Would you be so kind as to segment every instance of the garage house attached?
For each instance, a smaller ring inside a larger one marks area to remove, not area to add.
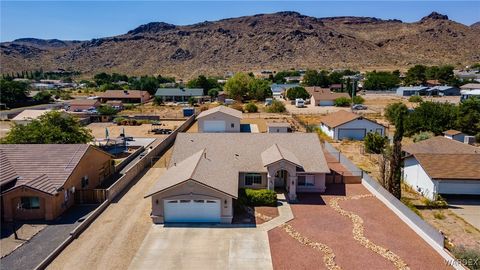
[[[259,133],[255,134],[237,133],[222,134],[180,133],[177,137],[168,169],[165,174],[160,177],[154,187],[147,193],[146,197],[151,197],[152,205],[151,217],[155,223],[184,222],[198,222],[231,223],[233,218],[234,200],[238,198],[238,188],[269,189],[282,189],[287,193],[290,200],[295,200],[298,192],[325,192],[325,175],[330,172],[325,159],[322,148],[316,134],[285,133],[277,134]]]
[[[328,115],[322,118],[320,126],[321,130],[330,137],[336,140],[348,139],[357,140],[363,140],[367,133],[374,132],[378,133],[383,136],[385,133],[385,126],[382,125],[372,120],[365,118],[361,115],[350,112],[343,110]]]

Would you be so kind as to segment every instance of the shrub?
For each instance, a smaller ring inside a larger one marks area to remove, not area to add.
[[[456,258],[460,260],[463,264],[473,270],[480,270],[480,251],[471,249],[467,249],[462,246],[458,246],[460,247],[455,247],[452,251],[452,252]]]
[[[445,219],[445,216],[442,212],[438,211],[433,213],[434,218],[442,220]]]
[[[266,108],[267,112],[272,113],[282,113],[286,111],[285,105],[280,101],[276,100],[273,100],[271,105]]]
[[[307,99],[311,96],[310,95],[306,90],[305,88],[298,86],[296,87],[294,87],[287,90],[286,97],[290,100],[294,100],[297,98]]]
[[[448,203],[440,196],[439,197],[438,195],[437,200],[431,200],[427,198],[425,198],[421,201],[425,204],[426,207],[431,208],[446,208],[448,207]]]
[[[434,136],[435,135],[431,132],[420,132],[416,134],[413,137],[413,141],[416,142],[422,141],[430,138]]]
[[[253,189],[242,189],[239,193],[239,195],[242,199],[244,203],[250,206],[276,206],[277,202],[277,196],[275,192],[271,190],[265,189],[261,189],[257,190]]]
[[[366,101],[365,100],[363,97],[359,96],[354,96],[353,99],[353,103],[356,104],[362,104]]]
[[[419,103],[423,101],[422,97],[417,95],[412,95],[414,96],[410,96],[408,100],[410,102]]]
[[[97,110],[100,115],[107,115],[109,116],[117,114],[118,111],[116,109],[109,105],[102,105],[98,107]]]
[[[346,107],[350,106],[351,102],[351,99],[346,97],[341,97],[334,100],[334,105],[338,107]]]
[[[250,102],[244,106],[244,110],[249,113],[254,113],[258,112],[258,108],[256,104],[252,102]]]
[[[364,139],[364,144],[366,152],[370,153],[381,154],[388,140],[388,138],[379,134],[380,133],[372,132],[367,133],[367,134]]]

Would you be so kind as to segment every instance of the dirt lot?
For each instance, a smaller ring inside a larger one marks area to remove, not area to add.
[[[152,224],[150,217],[150,200],[142,198],[146,192],[165,171],[162,165],[166,163],[163,156],[155,166],[146,172],[118,201],[114,201],[87,229],[80,237],[72,242],[51,264],[47,269],[75,269],[79,270],[83,269],[87,270],[94,269],[127,269],[130,263],[140,246]]]
[[[112,122],[108,122],[106,123],[92,123],[87,126],[92,132],[93,136],[98,139],[101,138],[105,138],[106,128],[108,128],[109,134],[111,138],[116,138],[122,133],[124,128],[127,136],[138,137],[145,137],[160,138],[165,137],[165,135],[159,134],[149,133],[153,126],[150,124],[143,124],[139,126],[119,126]],[[179,126],[184,122],[182,119],[178,121],[161,121],[161,125],[160,128],[168,128],[173,130]]]
[[[295,217],[289,224],[298,232],[312,241],[324,244],[333,250],[335,263],[343,269],[395,269],[394,265],[383,257],[362,245],[353,237],[352,222],[348,217],[341,215],[330,206],[330,200],[362,194],[370,194],[361,184],[339,185],[341,184],[327,186],[327,194],[300,194],[298,203],[290,205]],[[349,199],[338,203],[343,210],[354,213],[363,220],[364,236],[372,243],[392,251],[412,269],[448,269],[440,256],[422,239],[381,202],[374,197],[368,197],[355,200]],[[290,236],[281,228],[276,228],[268,232],[274,269],[326,269],[323,259],[324,253],[302,244]]]
[[[141,105],[129,110],[124,110],[119,113],[119,115],[157,115],[163,118],[183,118],[183,106],[171,106],[163,105],[161,106],[155,105],[151,102]]]

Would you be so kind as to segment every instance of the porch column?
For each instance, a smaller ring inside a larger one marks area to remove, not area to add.
[[[274,190],[275,186],[274,188],[275,182],[275,177],[271,174],[270,170],[267,174],[267,188],[270,190]]]
[[[290,200],[296,200],[297,196],[296,195],[296,191],[297,177],[296,175],[292,176],[290,175],[288,179],[289,192],[288,190],[289,201]]]

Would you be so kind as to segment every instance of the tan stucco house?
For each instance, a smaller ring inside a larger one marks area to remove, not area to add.
[[[225,106],[219,106],[202,112],[197,116],[198,126],[198,132],[208,133],[219,132],[240,132],[240,121],[242,118],[242,112]]]
[[[114,172],[113,164],[111,155],[93,146],[85,144],[4,144],[0,146],[0,179],[2,206],[2,216],[5,221],[18,220],[32,220],[36,219],[53,220],[74,204],[75,193],[82,189],[93,189]]]
[[[316,134],[295,133],[227,133],[208,134],[202,133],[180,133],[177,137],[168,169],[165,174],[160,177],[155,185],[144,197],[151,197],[152,207],[151,217],[155,223],[172,222],[210,222],[231,223],[233,216],[233,201],[238,198],[238,188],[271,189],[284,189],[290,200],[295,200],[298,192],[325,192],[325,175],[330,172],[325,159],[320,142]]]

